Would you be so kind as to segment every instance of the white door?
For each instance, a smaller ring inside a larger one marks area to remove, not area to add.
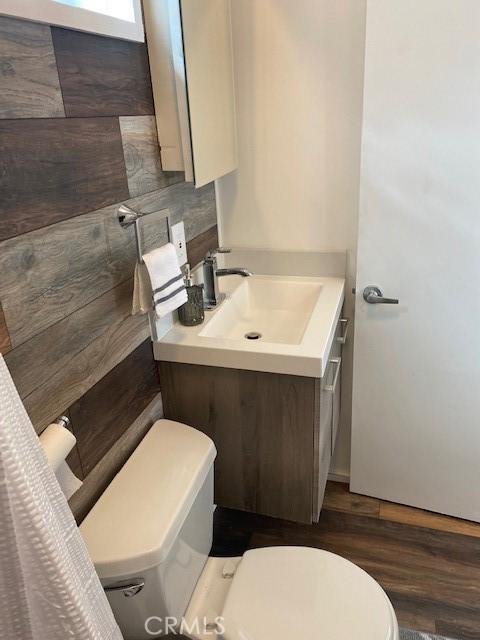
[[[356,310],[351,487],[353,491],[480,522],[480,0],[368,0],[364,119]],[[399,298],[399,305],[369,304],[363,300],[363,291],[369,284],[379,287],[385,296]]]

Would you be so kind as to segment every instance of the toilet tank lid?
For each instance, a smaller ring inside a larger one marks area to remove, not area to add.
[[[177,422],[163,419],[155,422],[126,463],[102,495],[81,525],[80,530],[100,578],[106,579],[131,575],[162,563],[166,558],[213,464],[216,454],[216,450],[212,440],[199,431]]]

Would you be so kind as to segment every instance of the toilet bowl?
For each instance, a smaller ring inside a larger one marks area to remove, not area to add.
[[[198,640],[221,638],[228,640],[277,640],[312,637],[336,640],[398,640],[398,626],[394,611],[383,589],[362,569],[335,554],[307,547],[270,547],[248,551],[240,558],[209,558],[213,528],[213,465],[216,452],[212,441],[199,431],[169,420],[161,420],[155,423],[81,525],[80,529],[125,640],[141,640],[158,637],[174,631]]]

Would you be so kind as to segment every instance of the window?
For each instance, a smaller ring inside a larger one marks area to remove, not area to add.
[[[122,20],[130,22],[135,22],[135,13],[133,0],[55,0],[56,2],[78,8],[91,11]]]
[[[144,35],[141,5],[141,0],[0,0],[0,14],[8,15],[59,26],[125,39],[144,42]]]

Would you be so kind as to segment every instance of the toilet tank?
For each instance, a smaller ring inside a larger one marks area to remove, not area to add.
[[[125,640],[141,640],[153,637],[164,628],[166,617],[181,619],[207,559],[212,543],[213,521],[213,464],[216,454],[214,443],[201,432],[182,424],[167,420],[160,420],[155,423],[83,522],[80,529]]]

